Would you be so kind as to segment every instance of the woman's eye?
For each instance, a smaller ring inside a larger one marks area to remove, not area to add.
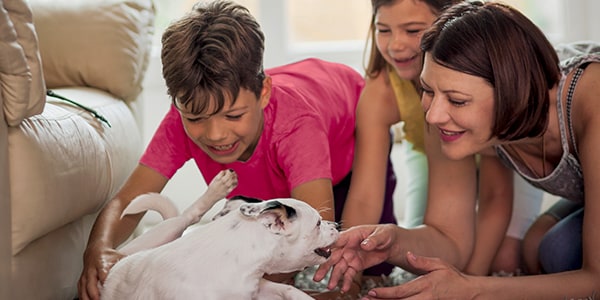
[[[465,105],[466,101],[456,100],[454,99],[450,99],[448,100],[452,105],[457,106],[461,106]]]

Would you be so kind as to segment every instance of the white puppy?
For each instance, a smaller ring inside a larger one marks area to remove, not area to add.
[[[128,253],[135,252],[119,261],[110,271],[102,289],[102,299],[313,299],[306,294],[290,285],[271,282],[263,278],[264,274],[286,273],[301,270],[308,266],[323,263],[330,253],[329,247],[339,236],[335,222],[322,222],[319,213],[305,202],[289,198],[249,203],[240,198],[228,200],[224,208],[213,221],[177,239],[186,227],[199,219],[211,206],[195,203],[180,216],[180,220],[164,226],[166,221],[156,226],[158,230],[150,231],[140,237],[144,242],[133,241],[123,249]],[[212,205],[218,200],[211,198],[235,187],[233,172],[226,171],[219,174],[222,178],[210,183],[208,190],[217,185],[228,186],[212,190],[222,190],[209,197],[203,195],[198,201]],[[150,208],[160,197],[155,194],[136,201],[134,212],[140,209]],[[156,242],[148,242],[154,236],[166,244],[158,246]],[[159,247],[136,252],[149,246]],[[160,199],[162,203],[170,203],[165,199]],[[167,214],[164,207],[158,209]]]

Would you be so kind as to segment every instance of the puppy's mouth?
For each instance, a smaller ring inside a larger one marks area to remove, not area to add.
[[[326,259],[330,257],[331,253],[331,248],[329,247],[324,247],[322,248],[318,248],[314,250],[314,253],[322,257],[326,258]]]

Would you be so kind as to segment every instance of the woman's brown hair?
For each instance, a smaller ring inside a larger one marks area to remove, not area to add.
[[[494,115],[492,134],[502,140],[515,140],[527,137],[534,137],[543,134],[548,123],[549,91],[560,79],[560,72],[557,55],[553,47],[539,28],[520,12],[508,6],[499,3],[479,1],[475,2],[464,2],[447,9],[424,35],[421,42],[422,50],[429,53],[435,62],[453,70],[484,78],[494,87]]]

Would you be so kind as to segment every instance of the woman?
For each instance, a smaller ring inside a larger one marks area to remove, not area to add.
[[[430,183],[425,225],[414,229],[385,225],[360,226],[346,231],[340,239],[332,256],[316,273],[315,279],[319,279],[330,267],[335,265],[329,285],[332,289],[343,275],[344,281],[343,289],[347,288],[349,279],[359,270],[383,260],[424,275],[415,280],[397,287],[372,289],[369,293],[370,299],[403,298],[418,295],[439,298],[468,299],[478,297],[499,299],[534,298],[591,298],[600,291],[600,258],[597,254],[600,244],[600,202],[595,200],[599,197],[600,164],[597,149],[600,145],[600,108],[595,99],[600,93],[600,56],[596,54],[581,55],[559,63],[556,52],[540,30],[529,20],[513,8],[494,2],[465,2],[448,9],[425,35],[421,45],[425,55],[421,81],[424,91],[422,103],[426,113],[426,148],[429,165]],[[558,222],[543,238],[538,254],[545,273],[554,274],[506,278],[474,276],[458,272],[468,263],[475,242],[476,166],[474,158],[476,154],[501,161],[534,185],[571,201],[584,203],[584,207]]]

